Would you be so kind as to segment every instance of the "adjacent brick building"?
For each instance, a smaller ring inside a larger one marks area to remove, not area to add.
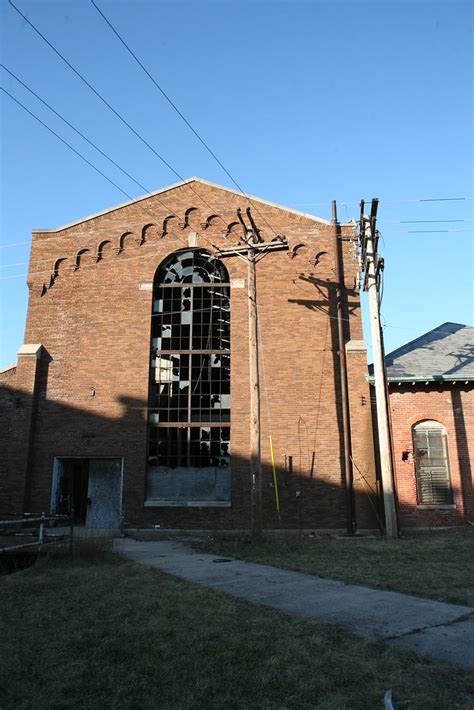
[[[249,524],[250,498],[249,457],[249,330],[246,262],[237,254],[219,258],[220,250],[240,243],[243,234],[236,210],[250,208],[263,241],[288,239],[289,249],[263,253],[257,265],[257,293],[260,333],[260,355],[264,526],[268,528],[346,528],[346,505],[335,282],[334,228],[330,222],[194,178],[56,229],[33,230],[28,282],[30,292],[24,342],[15,365],[0,373],[0,415],[2,419],[1,512],[41,511],[68,512],[73,504],[77,520],[91,526],[246,529]],[[356,277],[358,271],[355,224],[339,227],[346,286],[344,310],[349,389],[356,517],[359,529],[376,527],[374,516],[375,477],[369,388]],[[277,516],[269,447],[270,425],[273,438],[281,513]]]
[[[447,322],[389,354],[386,358],[394,447],[394,455],[401,527],[415,526],[424,527],[461,525],[469,521],[474,523],[473,461],[474,457],[474,328]]]

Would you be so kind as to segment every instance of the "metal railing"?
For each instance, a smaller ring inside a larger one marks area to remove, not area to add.
[[[5,520],[0,520],[0,553],[10,553],[17,550],[25,550],[29,548],[37,548],[39,552],[47,545],[62,541],[69,537],[69,545],[71,549],[74,533],[74,519],[72,515],[46,515],[44,512],[40,514],[19,514],[15,517]],[[25,526],[35,524],[31,530],[29,536],[37,538],[33,541],[19,544],[6,543],[2,538],[9,537],[23,537],[28,536],[28,532]],[[58,524],[62,527],[69,527],[69,533],[48,535],[47,529],[53,529],[52,523]],[[14,529],[10,534],[10,528]]]

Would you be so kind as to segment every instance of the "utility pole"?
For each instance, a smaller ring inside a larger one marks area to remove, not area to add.
[[[364,201],[361,201],[360,228],[360,240],[362,263],[364,278],[363,288],[368,294],[375,388],[380,465],[382,481],[386,528],[386,534],[388,538],[398,538],[398,526],[395,501],[394,477],[391,453],[389,420],[388,415],[387,387],[384,360],[383,338],[380,325],[379,294],[380,273],[383,268],[383,260],[377,255],[378,235],[376,228],[376,220],[378,204],[378,199],[373,198],[370,217],[364,214]]]
[[[341,249],[341,242],[337,217],[337,208],[336,201],[332,200],[332,220],[334,228],[334,245],[335,267],[337,318],[341,392],[344,456],[344,472],[346,495],[347,532],[350,536],[355,533],[356,529],[355,507],[353,485],[353,476],[351,443],[349,401],[348,392],[347,368],[344,330],[343,296],[344,288],[344,270]]]
[[[249,372],[250,394],[250,472],[251,494],[251,542],[256,543],[263,542],[262,505],[262,483],[260,417],[260,392],[259,369],[258,338],[257,278],[256,267],[257,261],[270,251],[288,249],[288,243],[285,237],[279,237],[270,242],[262,242],[249,207],[246,211],[249,222],[249,226],[245,222],[239,208],[237,214],[243,229],[243,237],[241,242],[233,248],[223,249],[217,249],[218,257],[237,256],[247,262],[248,284],[249,330]]]
[[[249,372],[250,394],[250,463],[251,485],[251,530],[252,542],[262,542],[262,480],[260,434],[260,391],[258,349],[258,326],[256,276],[256,251],[252,246],[255,242],[256,238],[252,231],[247,231],[249,247],[247,254],[248,268],[248,296],[249,318]]]

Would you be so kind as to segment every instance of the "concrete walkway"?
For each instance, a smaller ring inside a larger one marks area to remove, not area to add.
[[[405,646],[421,654],[448,661],[474,669],[474,608],[434,601],[400,593],[378,590],[258,564],[197,552],[180,543],[169,541],[138,541],[124,538],[115,540],[114,550],[136,562],[158,568],[165,572],[222,592],[279,610],[305,616],[322,623],[337,624],[359,635],[384,640],[389,643]]]

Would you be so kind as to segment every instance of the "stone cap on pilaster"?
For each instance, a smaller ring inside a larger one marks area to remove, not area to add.
[[[367,346],[363,340],[351,340],[346,343],[345,347],[347,355],[357,353],[362,354],[367,354]]]
[[[42,344],[23,344],[19,349],[17,353],[17,357],[34,357],[39,360],[41,354]]]

